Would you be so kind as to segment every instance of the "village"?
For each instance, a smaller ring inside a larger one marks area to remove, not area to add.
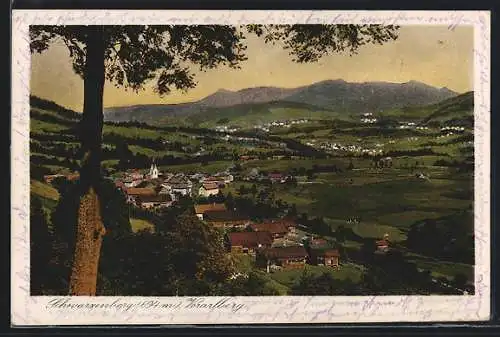
[[[224,245],[227,252],[233,255],[244,255],[251,259],[256,267],[270,273],[281,270],[303,268],[307,265],[331,267],[337,270],[341,268],[340,253],[338,247],[331,241],[308,232],[306,227],[297,222],[297,217],[289,216],[257,222],[251,220],[247,215],[239,213],[237,209],[229,209],[224,203],[214,202],[212,198],[222,194],[223,189],[234,182],[235,178],[230,169],[210,175],[198,172],[194,174],[174,173],[161,172],[153,161],[149,170],[131,169],[112,179],[117,189],[123,193],[129,206],[153,212],[169,208],[183,196],[194,200],[194,212],[197,218],[209,225],[224,232]],[[246,176],[239,177],[243,181],[259,181],[266,180],[273,184],[284,184],[296,177],[278,172],[271,172],[264,175],[256,169],[252,169]],[[384,254],[389,250],[389,238],[387,233],[383,239],[375,240],[377,253]],[[61,174],[45,176],[45,182],[51,184],[57,177],[72,181],[79,179],[77,173],[65,175]]]

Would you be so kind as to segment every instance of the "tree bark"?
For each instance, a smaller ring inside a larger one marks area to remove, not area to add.
[[[101,210],[99,196],[99,186],[101,178],[101,152],[103,117],[104,66],[104,52],[105,44],[104,39],[103,26],[87,26],[86,61],[84,76],[84,98],[83,115],[79,130],[83,155],[80,173],[80,184],[82,188],[82,194],[79,207],[76,235],[75,249],[69,287],[69,294],[75,296],[95,296],[96,291],[98,267],[103,236],[106,232],[101,216]]]

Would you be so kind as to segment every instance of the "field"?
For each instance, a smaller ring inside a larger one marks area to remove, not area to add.
[[[130,220],[131,226],[133,231],[136,232],[143,230],[147,230],[154,231],[154,225],[148,221],[142,219],[132,218]]]

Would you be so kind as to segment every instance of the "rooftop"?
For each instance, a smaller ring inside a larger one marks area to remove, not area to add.
[[[211,204],[202,204],[196,205],[194,206],[196,214],[204,214],[205,212],[214,211],[223,211],[227,210],[225,204],[218,204],[215,203]]]
[[[271,245],[273,240],[271,234],[268,232],[233,232],[228,234],[228,238],[231,246],[242,246],[250,248],[256,248],[260,245]]]
[[[254,231],[258,232],[259,231],[266,231],[271,233],[272,234],[283,234],[288,232],[287,228],[283,222],[267,222],[263,223],[255,223],[251,225],[251,227]]]
[[[131,187],[133,188],[127,188],[126,193],[129,195],[142,195],[140,196],[149,195],[156,195],[154,189],[150,188],[137,188]]]

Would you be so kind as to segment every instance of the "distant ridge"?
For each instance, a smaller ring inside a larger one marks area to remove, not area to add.
[[[178,104],[151,104],[122,107],[114,107],[105,109],[105,120],[120,121],[136,120],[146,122],[156,122],[167,117],[183,117],[202,114],[216,108],[229,107],[244,104],[255,104],[280,101],[306,104],[338,113],[350,113],[376,112],[386,109],[434,104],[445,99],[457,96],[457,93],[447,88],[437,88],[424,83],[412,80],[404,83],[376,82],[353,83],[341,79],[327,80],[295,88],[262,87],[247,88],[236,91],[221,89],[198,101]]]

